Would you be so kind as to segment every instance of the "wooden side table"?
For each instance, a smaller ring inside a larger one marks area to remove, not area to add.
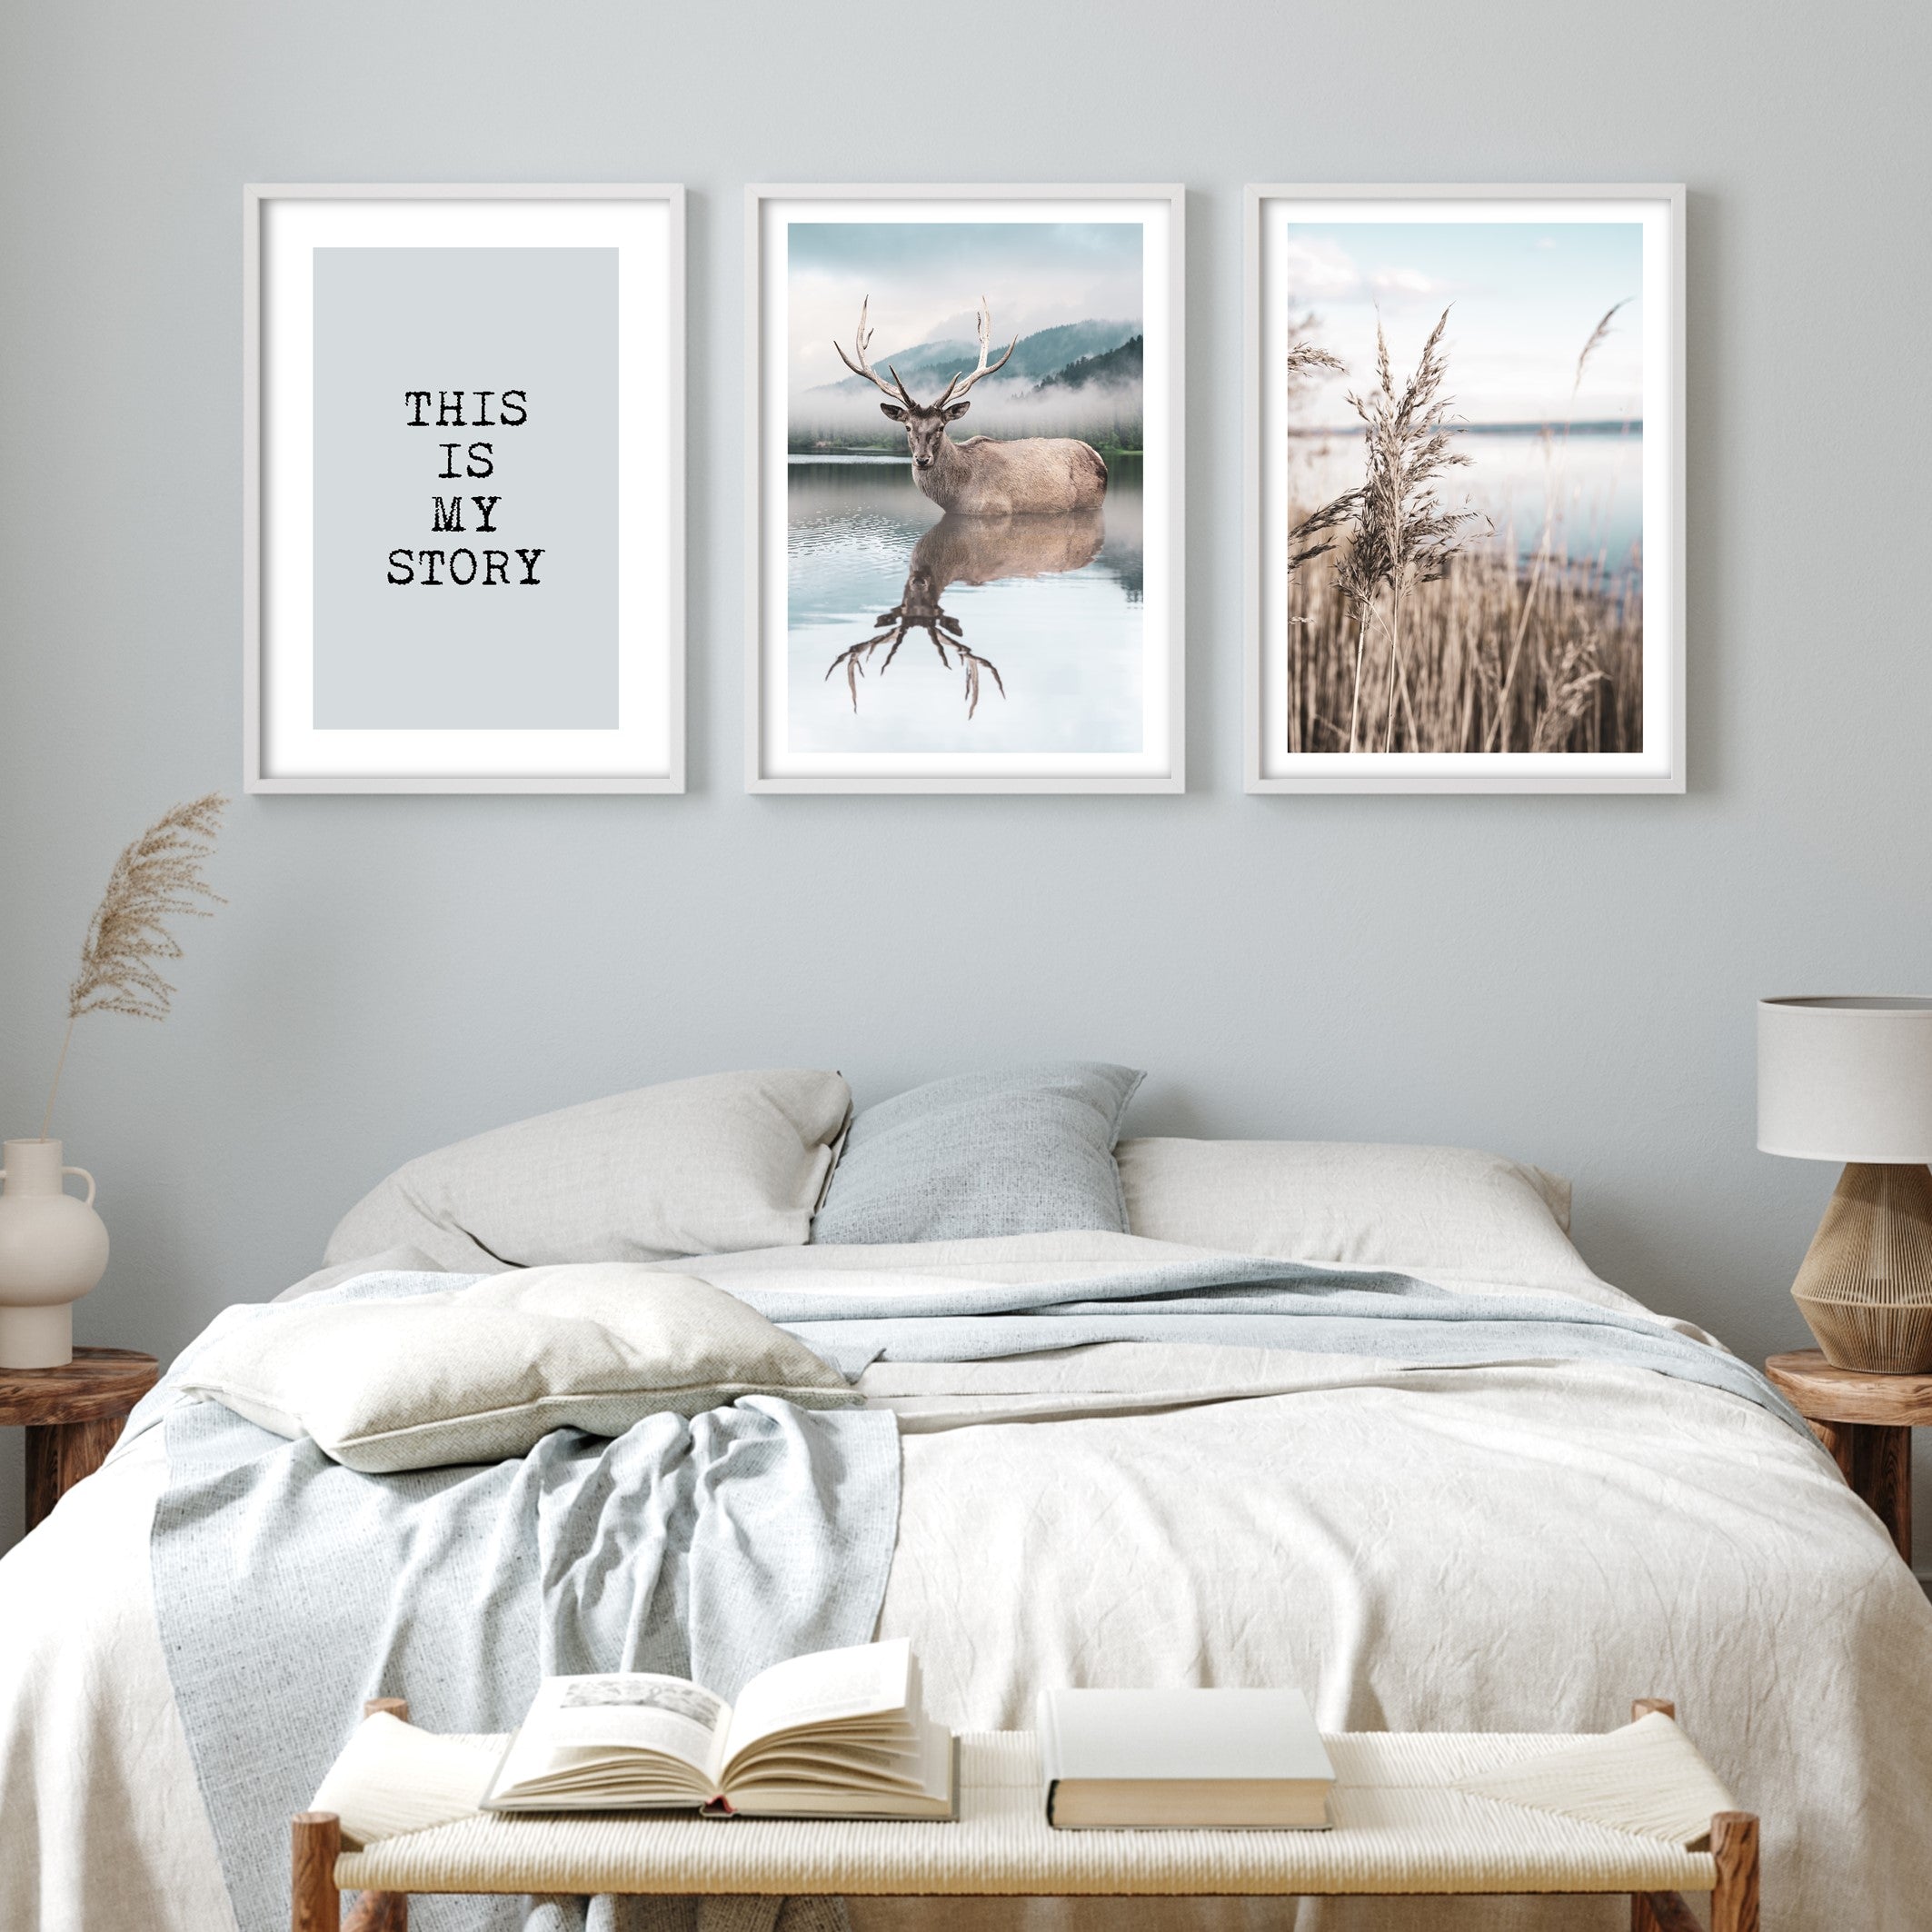
[[[0,1369],[0,1426],[23,1426],[25,1430],[25,1511],[27,1529],[32,1530],[70,1488],[97,1469],[117,1439],[129,1412],[159,1378],[156,1358],[135,1350],[76,1346],[72,1362],[60,1368]]]
[[[1848,1484],[1885,1523],[1902,1558],[1911,1561],[1911,1429],[1932,1424],[1932,1374],[1890,1375],[1835,1367],[1816,1349],[1775,1355],[1766,1361],[1767,1379],[1800,1413],[1837,1463]]]

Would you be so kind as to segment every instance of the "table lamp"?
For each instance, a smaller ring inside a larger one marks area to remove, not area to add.
[[[1882,1373],[1919,1373],[1932,1369],[1932,998],[1804,997],[1761,1000],[1758,1004],[1758,1146],[1766,1152],[1846,1164],[1793,1286],[1793,1296],[1827,1360],[1839,1367]]]

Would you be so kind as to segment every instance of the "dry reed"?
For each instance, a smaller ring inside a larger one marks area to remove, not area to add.
[[[1411,592],[1405,603],[1400,679],[1386,626],[1369,626],[1365,670],[1356,673],[1360,608],[1329,567],[1298,571],[1292,589],[1289,695],[1289,749],[1314,752],[1348,751],[1357,691],[1363,707],[1352,734],[1361,742],[1404,752],[1480,752],[1500,742],[1536,752],[1628,752],[1642,742],[1641,594],[1634,576],[1611,574],[1601,561],[1546,570],[1535,585],[1500,550],[1488,549],[1453,558],[1439,578]]]
[[[1642,748],[1642,638],[1640,572],[1614,570],[1605,554],[1581,563],[1558,553],[1556,525],[1564,493],[1569,418],[1556,447],[1540,539],[1526,569],[1509,548],[1471,544],[1472,511],[1446,508],[1439,493],[1447,473],[1471,461],[1451,445],[1443,312],[1412,373],[1399,392],[1379,324],[1377,386],[1349,400],[1363,425],[1364,483],[1290,521],[1287,749],[1300,752],[1623,752]],[[1290,350],[1287,383],[1291,402],[1316,370],[1339,370],[1335,357],[1302,341]],[[1572,413],[1590,355],[1608,335],[1617,307],[1598,322],[1578,357],[1569,405]]]
[[[166,1018],[174,989],[154,962],[184,956],[169,925],[179,917],[208,917],[210,905],[225,902],[205,881],[201,870],[218,836],[227,799],[217,792],[172,808],[124,849],[115,861],[105,891],[91,920],[83,950],[80,971],[69,988],[67,1027],[40,1130],[45,1140],[75,1021],[90,1011],[114,1011],[158,1021]]]

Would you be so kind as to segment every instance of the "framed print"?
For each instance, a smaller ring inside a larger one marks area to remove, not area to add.
[[[1183,790],[1181,544],[1183,194],[1178,187],[785,187],[748,189],[749,396],[747,788],[754,792],[1179,792]]]
[[[1684,557],[1684,189],[1668,186],[1265,186],[1248,189],[1246,772],[1249,792],[1682,792],[1685,787]]]
[[[683,207],[678,186],[257,185],[244,189],[244,764],[250,792],[681,792],[683,788]]]

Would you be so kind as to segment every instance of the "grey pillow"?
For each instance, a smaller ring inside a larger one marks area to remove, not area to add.
[[[836,1071],[781,1070],[708,1075],[634,1090],[503,1127],[413,1160],[391,1174],[344,1216],[331,1236],[324,1260],[333,1267],[407,1246],[444,1269],[484,1272],[508,1266],[648,1260],[805,1243],[850,1111],[850,1090]]]
[[[1006,1071],[964,1075],[929,1083],[858,1113],[811,1235],[814,1243],[881,1243],[954,1240],[1069,1230],[1127,1230],[1126,1210],[1112,1151],[1124,1110],[1144,1076],[1138,1071],[1103,1063],[1060,1062]]]

